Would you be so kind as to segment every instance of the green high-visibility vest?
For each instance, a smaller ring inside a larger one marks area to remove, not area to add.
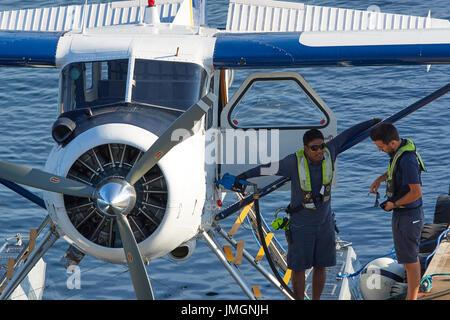
[[[407,142],[404,146],[399,148],[392,159],[389,163],[388,167],[386,185],[386,196],[389,198],[393,196],[395,192],[394,177],[399,159],[406,152],[413,152],[416,156],[420,164],[422,171],[427,171],[424,166],[423,162],[420,155],[417,151],[415,145],[412,140],[406,138]]]
[[[300,183],[300,187],[304,194],[304,197],[302,201],[302,205],[306,208],[310,209],[314,209],[316,208],[313,200],[310,173],[308,163],[306,156],[304,152],[304,147],[296,152],[299,178]],[[333,175],[333,164],[330,152],[328,148],[325,148],[324,158],[322,162],[322,184],[324,188],[324,193],[322,199],[323,202],[329,201],[331,197],[331,186]]]

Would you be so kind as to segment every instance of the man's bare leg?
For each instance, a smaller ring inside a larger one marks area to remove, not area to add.
[[[404,264],[406,271],[408,287],[407,295],[406,296],[406,300],[417,300],[417,299],[419,288],[421,277],[420,278],[421,269],[420,262],[418,261],[414,263],[413,263]]]
[[[313,267],[312,288],[312,300],[320,300],[320,297],[322,293],[325,284],[326,278],[326,268],[322,267]]]
[[[301,271],[292,271],[292,283],[294,294],[296,295],[299,300],[304,300],[305,284],[305,271],[303,270]]]

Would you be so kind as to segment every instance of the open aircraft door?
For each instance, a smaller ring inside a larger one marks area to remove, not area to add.
[[[276,176],[271,176],[277,169],[276,162],[282,159],[289,154],[295,152],[303,146],[302,138],[304,133],[311,128],[316,128],[322,131],[327,142],[337,135],[337,122],[335,116],[331,110],[301,75],[295,72],[266,72],[250,74],[244,81],[221,111],[219,117],[219,135],[220,133],[217,174],[219,179],[226,173],[236,175],[255,166],[266,163],[274,163],[265,170],[266,176],[250,179],[262,187],[276,180]]]

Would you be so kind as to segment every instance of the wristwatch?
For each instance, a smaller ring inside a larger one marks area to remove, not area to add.
[[[400,208],[396,203],[395,201],[393,204],[393,206],[394,204],[393,209],[397,209]]]

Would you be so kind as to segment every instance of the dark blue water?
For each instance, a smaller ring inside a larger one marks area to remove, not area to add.
[[[424,66],[409,67],[308,68],[298,70],[335,113],[338,120],[339,132],[361,121],[375,117],[383,118],[421,98],[449,82],[450,66],[432,66],[429,73]],[[57,115],[58,70],[34,69],[0,68],[0,149],[2,161],[10,161],[42,169],[53,145],[50,130]],[[340,155],[338,164],[339,170],[338,187],[333,193],[332,207],[336,215],[341,238],[352,242],[361,262],[367,262],[377,256],[390,252],[392,245],[390,215],[378,210],[368,208],[374,204],[374,196],[368,196],[369,186],[376,177],[387,169],[387,156],[377,150],[374,144],[367,140]],[[448,193],[450,181],[450,125],[450,95],[436,101],[397,123],[401,136],[414,139],[428,170],[423,176],[423,194],[426,222],[432,222],[436,199],[439,195]],[[150,263],[148,268],[156,296],[160,299],[245,299],[246,297],[203,242],[198,242],[195,254],[185,263],[175,263],[164,257]],[[126,266],[112,265],[87,257],[81,262],[81,290],[67,290],[66,281],[69,276],[59,262],[69,245],[61,240],[46,254],[48,272],[44,299],[135,299]],[[27,235],[29,229],[38,226],[46,215],[44,211],[1,186],[0,191],[0,240],[20,232]],[[449,19],[450,13],[447,0],[439,0],[427,2],[417,0],[375,1],[355,0],[325,1],[307,1],[308,4],[364,9],[376,4],[383,12],[387,12],[426,16],[431,9],[431,17]],[[74,4],[79,4],[85,1],[43,0],[1,0],[0,10]],[[264,299],[282,299],[276,289],[269,286],[262,277],[244,263],[241,268],[250,285],[260,285]],[[210,26],[225,27],[228,1],[209,1],[207,9]],[[269,220],[277,207],[285,206],[289,200],[288,192],[277,192],[262,199],[262,211]],[[250,71],[236,72],[234,90]],[[250,245],[252,237],[248,232],[241,235],[248,245],[249,251],[256,253],[256,249]],[[234,222],[234,216],[223,221],[224,228],[228,230]]]

